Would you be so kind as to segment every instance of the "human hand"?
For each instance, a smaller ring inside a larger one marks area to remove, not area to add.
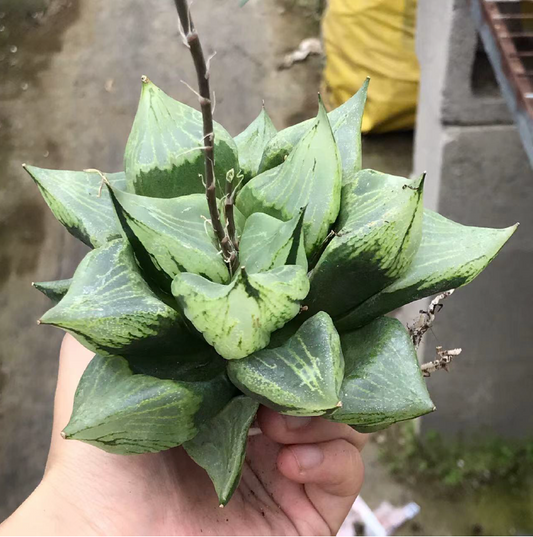
[[[363,483],[363,465],[360,454],[366,438],[346,425],[333,423],[320,418],[298,418],[283,416],[264,407],[259,408],[258,422],[263,434],[250,437],[241,483],[226,508],[219,508],[216,494],[206,472],[192,461],[181,447],[162,452],[140,455],[113,455],[81,442],[61,439],[60,433],[70,418],[76,385],[93,355],[68,334],[63,341],[55,403],[52,442],[43,480],[31,496],[0,528],[0,534],[46,534],[69,535],[89,534],[166,535],[317,535],[336,534]]]

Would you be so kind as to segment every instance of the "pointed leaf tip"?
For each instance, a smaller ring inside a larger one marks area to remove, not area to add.
[[[311,126],[284,163],[255,177],[243,187],[237,198],[237,206],[245,216],[260,212],[285,221],[292,219],[298,214],[302,206],[309,207],[304,216],[304,244],[308,258],[319,248],[337,217],[340,205],[342,179],[340,158],[325,108],[321,106],[318,113]]]
[[[414,258],[406,273],[398,279],[345,315],[336,319],[336,326],[341,330],[350,330],[363,325],[375,318],[416,300],[468,284],[473,280],[486,268],[517,229],[517,225],[502,229],[482,228],[458,224],[426,208],[423,215],[423,227],[422,240]]]
[[[231,398],[234,391],[227,380],[224,370],[214,371],[201,381],[187,381],[163,379],[143,374],[135,374],[126,359],[117,356],[107,357],[96,355],[91,361],[83,374],[74,399],[74,406],[71,418],[64,430],[66,437],[88,443],[109,452],[119,454],[136,454],[160,451],[175,447],[192,438],[198,433],[200,423],[207,421],[219,412]]]
[[[261,159],[265,148],[269,141],[276,135],[277,131],[270,118],[267,112],[263,100],[263,104],[259,114],[256,118],[245,130],[235,137],[235,141],[238,151],[239,163],[241,168],[241,172],[244,176],[244,183],[248,182],[251,178],[257,175]]]
[[[101,246],[114,239],[121,237],[120,226],[107,191],[101,191],[101,177],[95,173],[80,171],[50,170],[27,165],[25,169],[36,183],[50,209],[59,222],[74,236],[89,246],[95,248]],[[118,189],[125,187],[125,175],[121,172],[105,174],[111,184],[115,185]]]
[[[182,345],[187,347],[190,343],[191,337],[185,326],[181,314],[160,299],[147,284],[139,271],[132,249],[128,242],[120,238],[87,254],[76,270],[67,293],[61,301],[42,316],[41,322],[59,327],[73,335],[89,349],[107,355],[125,353],[131,355],[147,352],[156,347],[160,353],[172,351]]]
[[[328,312],[335,319],[345,314],[400,277],[406,272],[415,255],[421,240],[423,208],[422,199],[424,176],[420,177],[414,181],[370,170],[361,170],[350,183],[344,185],[339,218],[337,224],[340,229],[326,247],[312,273],[310,294],[306,302],[311,313],[322,310]]]
[[[187,442],[183,446],[191,458],[200,466],[206,470],[214,485],[220,502],[219,507],[223,508],[231,498],[240,481],[245,455],[248,437],[248,432],[258,410],[259,403],[245,396],[238,396],[231,400],[218,415],[203,425],[196,437]]]
[[[345,363],[345,374],[340,392],[342,405],[325,419],[364,427],[386,426],[396,422],[414,418],[432,411],[434,406],[421,373],[416,353],[408,333],[398,320],[385,317],[381,317],[363,328],[352,332],[340,334]]]
[[[361,168],[361,125],[370,77],[368,77],[357,93],[341,106],[332,111],[328,115],[339,151],[342,163],[343,184],[349,181]],[[283,163],[285,158],[292,152],[297,144],[313,124],[314,119],[310,119],[281,131],[271,140],[265,149],[259,169],[259,173],[269,170]]]
[[[143,83],[138,108],[125,151],[124,162],[128,192],[159,198],[171,198],[196,193],[204,193],[204,187],[199,176],[205,172],[203,151],[203,120],[200,112],[172,98],[147,78]],[[221,182],[230,169],[238,169],[237,148],[231,136],[222,126],[214,122],[216,164],[215,175]],[[224,185],[220,184],[218,190],[220,194]]]

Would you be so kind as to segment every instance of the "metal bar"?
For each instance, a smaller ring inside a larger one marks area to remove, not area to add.
[[[489,59],[493,67],[495,75],[503,95],[514,117],[525,150],[531,165],[533,168],[533,85],[528,77],[522,75],[526,70],[520,59],[520,53],[516,48],[513,39],[502,39],[501,32],[497,30],[502,26],[496,21],[501,13],[498,7],[502,0],[495,1],[491,0],[470,0],[471,13]],[[507,2],[511,0],[503,0]]]
[[[504,14],[501,13],[492,17],[495,19],[498,20],[528,20],[533,19],[533,14]]]
[[[503,39],[516,39],[529,38],[533,38],[533,32],[513,32],[507,33],[500,32],[499,37]]]

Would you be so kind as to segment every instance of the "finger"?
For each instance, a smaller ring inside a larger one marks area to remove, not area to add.
[[[263,433],[276,442],[283,444],[306,444],[311,443],[324,442],[336,439],[345,439],[361,451],[367,441],[368,435],[359,433],[346,424],[337,423],[318,417],[301,417],[285,416],[278,413],[265,407],[261,407],[258,416],[258,422]]]
[[[351,443],[344,439],[338,439],[315,444],[297,444],[284,447],[279,453],[277,462],[280,473],[291,480],[305,485],[306,492],[308,497],[329,527],[333,534],[337,532],[361,489],[364,475],[364,467],[359,450]]]

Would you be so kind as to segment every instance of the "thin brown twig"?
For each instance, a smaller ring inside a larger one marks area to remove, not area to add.
[[[448,366],[450,365],[454,358],[461,354],[462,350],[463,349],[459,348],[448,350],[443,350],[441,346],[436,347],[437,357],[434,361],[426,363],[420,366],[424,377],[428,377],[435,371],[443,369],[448,371]]]
[[[443,305],[441,301],[449,297],[454,292],[454,288],[439,295],[432,300],[427,311],[423,310],[420,311],[420,315],[418,319],[414,321],[412,325],[408,325],[408,329],[414,346],[418,349],[425,333],[432,327],[436,314],[442,309]]]
[[[225,203],[225,213],[228,236],[234,247],[238,252],[238,241],[236,235],[236,230],[234,213],[235,191],[233,182],[235,177],[234,171],[230,170],[226,176]]]
[[[209,78],[209,72],[199,37],[192,20],[187,0],[175,0],[175,2],[186,43],[190,50],[197,74],[199,100],[202,114],[205,145],[204,153],[205,157],[205,172],[206,194],[212,225],[221,248],[224,259],[231,270],[234,263],[235,249],[225,231],[221,221],[216,195],[216,186],[214,166],[215,159],[214,152],[214,126],[212,112],[212,105]]]

